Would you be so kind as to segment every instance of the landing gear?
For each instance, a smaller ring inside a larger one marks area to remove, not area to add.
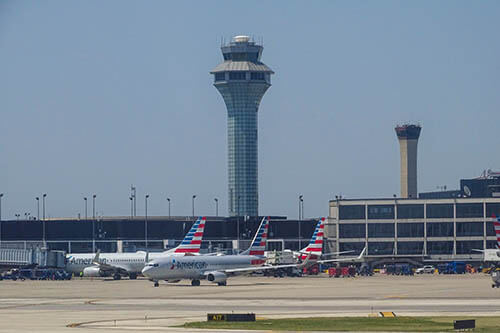
[[[133,280],[137,279],[137,274],[135,273],[130,273],[129,275],[129,279]]]
[[[154,281],[154,287],[159,287],[159,282],[158,281]]]
[[[113,276],[113,279],[116,280],[120,280],[121,279],[121,275],[119,273],[115,273]]]
[[[191,283],[192,286],[200,286],[200,280],[192,280]]]
[[[220,286],[226,286],[227,285],[227,281],[222,281],[224,282],[219,282],[217,283],[219,287]]]

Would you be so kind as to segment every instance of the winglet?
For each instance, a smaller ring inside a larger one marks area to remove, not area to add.
[[[96,252],[95,256],[92,261],[93,264],[98,264],[96,265],[100,264],[99,259],[100,254],[100,250],[99,248]]]
[[[145,258],[144,260],[145,262],[146,265],[149,261],[149,251],[146,251]]]
[[[355,259],[362,259],[365,254],[367,250],[367,247],[365,246],[358,257]]]

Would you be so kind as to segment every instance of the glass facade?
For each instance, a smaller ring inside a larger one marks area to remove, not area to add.
[[[341,223],[343,224],[339,224],[339,234],[340,238],[365,238],[366,236],[366,228],[365,224],[351,224],[345,223],[347,224]]]
[[[369,237],[380,238],[385,238],[394,237],[395,234],[394,223],[370,223],[372,224],[368,224],[368,235]]]
[[[486,217],[488,218],[493,216],[494,215],[498,217],[499,215],[500,217],[500,203],[486,203]]]
[[[369,205],[368,208],[368,219],[394,219],[394,205]]]
[[[397,233],[398,237],[424,237],[424,223],[398,223],[397,226]]]
[[[452,222],[434,222],[432,223],[427,223],[427,237],[452,237],[454,233],[454,226]]]
[[[453,254],[453,241],[429,241],[431,242],[427,242],[427,254],[430,255],[449,255]]]
[[[368,255],[390,255],[394,254],[394,242],[369,242],[368,245]]]
[[[481,203],[457,203],[456,208],[456,217],[459,218],[479,218],[483,217],[483,204]]]
[[[415,241],[413,242],[399,242],[397,243],[397,247],[398,255],[422,255],[423,253],[424,242],[421,242]]]
[[[340,255],[347,256],[359,255],[365,246],[365,242],[341,242],[339,247],[339,251],[343,252],[344,251],[354,251],[348,253],[342,254]]]
[[[402,204],[397,206],[397,215],[398,219],[409,219],[424,218],[424,205],[422,204]]]
[[[427,212],[427,218],[452,218],[454,217],[453,208],[453,204],[427,204],[426,208]]]
[[[341,205],[339,208],[339,218],[342,220],[365,219],[365,206],[363,205]]]
[[[457,222],[456,225],[456,236],[459,237],[479,236],[483,236],[483,232],[484,224],[483,222]]]
[[[483,249],[483,243],[482,239],[477,241],[457,241],[456,248],[456,253],[459,254],[478,254],[478,252],[477,251],[473,251],[473,249]]]

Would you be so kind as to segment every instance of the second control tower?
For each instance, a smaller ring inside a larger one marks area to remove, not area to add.
[[[257,119],[259,104],[264,94],[271,85],[271,74],[275,73],[260,61],[263,47],[250,40],[249,36],[235,36],[231,42],[221,47],[224,61],[209,73],[214,74],[214,84],[224,99],[228,114],[228,186],[229,216],[258,216],[258,124]]]

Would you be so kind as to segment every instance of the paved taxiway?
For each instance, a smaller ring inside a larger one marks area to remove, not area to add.
[[[77,279],[69,281],[0,281],[0,332],[95,332],[113,329],[120,331],[155,331],[191,320],[205,320],[207,312],[254,312],[261,317],[309,316],[315,315],[332,316],[365,316],[372,312],[393,311],[400,315],[500,315],[500,289],[491,289],[491,278],[487,275],[477,274],[456,276],[430,275],[407,277],[379,276],[338,279],[325,277],[281,278],[253,277],[239,277],[228,280],[228,286],[222,287],[202,281],[201,287],[191,287],[189,281],[173,284],[162,283],[157,289],[147,280],[125,280],[117,281],[97,279]],[[177,331],[186,332],[181,329],[168,329],[169,332]],[[74,324],[79,328],[69,328],[69,324]]]

